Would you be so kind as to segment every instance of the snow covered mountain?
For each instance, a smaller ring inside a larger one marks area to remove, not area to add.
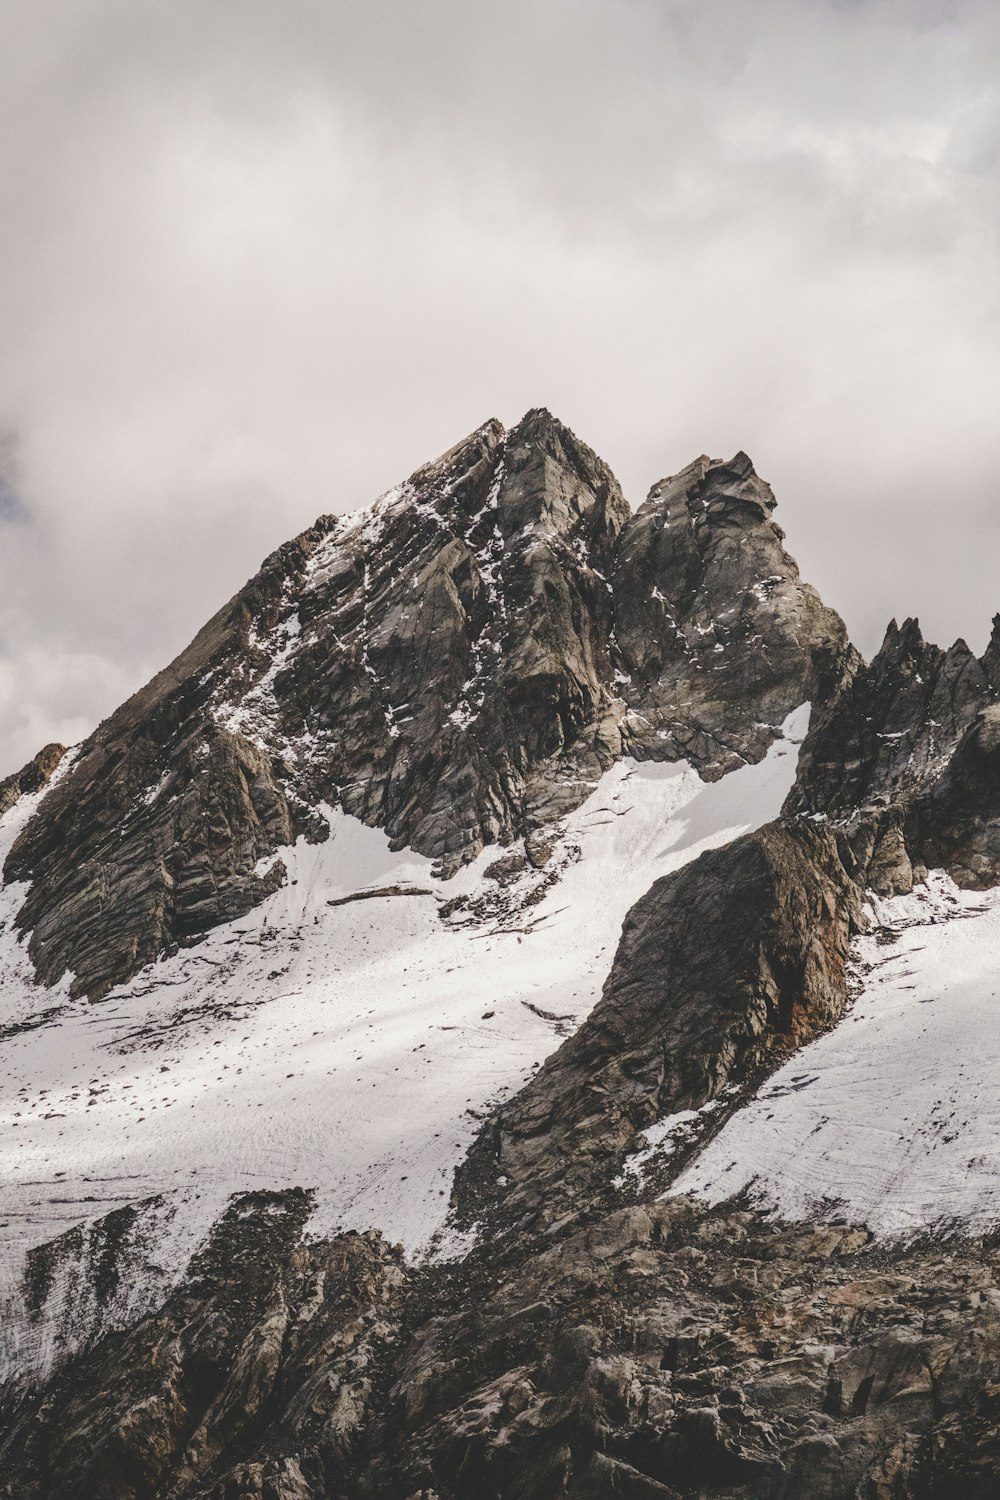
[[[608,466],[544,410],[507,431],[493,421],[358,515],[321,520],[275,553],[175,662],[71,752],[53,745],[0,787],[0,1114],[0,1494],[26,1500],[368,1496],[407,1500],[547,1500],[551,1496],[993,1496],[1000,1442],[990,1403],[1000,1380],[1000,1169],[993,1146],[998,1056],[993,1015],[1000,849],[1000,625],[985,656],[929,646],[908,621],[867,665],[785,551],[771,492],[746,458],[695,461],[631,513]]]

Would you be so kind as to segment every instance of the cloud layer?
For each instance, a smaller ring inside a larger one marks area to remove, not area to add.
[[[491,414],[512,423],[529,405],[547,404],[608,459],[632,500],[697,454],[747,450],[776,489],[792,552],[869,653],[891,615],[918,614],[929,635],[982,645],[1000,598],[994,440],[1000,393],[1000,11],[973,0],[591,0],[283,0],[49,0],[8,0],[0,55],[0,679],[0,775],[20,764],[48,738],[76,739],[170,657],[273,547],[322,512],[361,505]]]

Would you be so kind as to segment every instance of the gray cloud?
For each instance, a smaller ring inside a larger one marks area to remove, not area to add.
[[[993,452],[999,352],[1000,14],[979,0],[547,0],[367,0],[212,0],[7,0],[0,52],[0,432],[17,436],[0,454],[0,775],[50,738],[76,738],[177,650],[271,548],[321,512],[362,504],[490,414],[513,422],[529,405],[547,403],[613,464],[632,499],[698,453],[747,450],[775,487],[792,551],[868,652],[891,614],[918,613],[929,635],[981,645],[1000,598]]]

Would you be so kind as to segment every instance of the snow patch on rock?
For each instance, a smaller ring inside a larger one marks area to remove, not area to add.
[[[643,1148],[626,1156],[623,1162],[621,1175],[614,1179],[615,1185],[621,1187],[630,1179],[641,1185],[650,1166],[664,1161],[695,1138],[705,1120],[723,1106],[725,1090],[722,1095],[708,1101],[698,1109],[686,1109],[667,1115],[640,1132],[646,1143]]]

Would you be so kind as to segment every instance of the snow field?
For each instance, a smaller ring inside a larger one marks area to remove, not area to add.
[[[316,1190],[315,1232],[376,1227],[413,1254],[429,1253],[446,1223],[452,1178],[488,1106],[515,1091],[594,1006],[610,967],[625,914],[655,878],[776,815],[793,780],[809,706],[792,715],[765,761],[706,785],[688,765],[620,762],[564,824],[560,876],[541,901],[518,914],[518,894],[540,876],[529,869],[504,890],[499,917],[439,916],[441,902],[498,890],[485,871],[504,851],[492,848],[450,882],[434,878],[430,861],[408,851],[390,852],[385,834],[329,808],[330,839],[280,851],[288,873],[284,886],[247,917],[214,930],[201,944],[153,964],[98,1004],[68,1000],[68,980],[48,992],[32,985],[24,948],[12,936],[11,919],[24,893],[4,891],[0,1025],[29,1022],[30,1028],[7,1037],[0,1067],[0,1294],[14,1323],[26,1250],[116,1207],[162,1193],[167,1206],[132,1294],[134,1307],[176,1278],[234,1192],[298,1185]],[[31,807],[25,801],[0,824],[0,858]]]

